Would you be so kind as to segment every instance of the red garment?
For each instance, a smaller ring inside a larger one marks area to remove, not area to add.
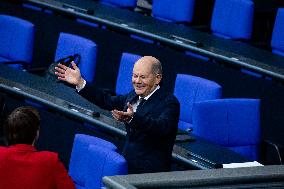
[[[43,151],[37,151],[33,146],[24,144],[18,144],[7,147],[0,147],[0,188],[3,189],[75,189],[74,183],[68,175],[66,169],[60,161],[57,154],[53,152]]]

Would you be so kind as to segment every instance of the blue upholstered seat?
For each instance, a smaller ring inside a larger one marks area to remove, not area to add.
[[[59,60],[60,59],[71,55],[78,54],[81,56],[81,60],[78,66],[84,79],[89,82],[92,82],[94,79],[96,67],[97,45],[92,41],[83,37],[77,35],[66,33],[61,32],[59,36],[56,52],[55,57],[55,61]]]
[[[173,22],[181,22],[188,23],[192,22],[193,17],[195,0],[177,0],[179,1],[166,0],[160,1],[162,0],[153,0],[152,11],[153,18],[154,17],[163,20]]]
[[[15,62],[19,61],[24,63],[20,64],[9,64],[9,66],[14,67],[20,69],[27,67],[32,63],[32,59],[34,42],[34,25],[28,21],[13,16],[5,15],[0,15],[0,62]]]
[[[87,174],[88,175],[86,179],[86,188],[89,189],[99,189],[103,187],[104,187],[104,185],[101,179],[105,176],[122,175],[126,175],[128,172],[128,168],[127,163],[124,157],[118,153],[107,148],[106,148],[99,146],[94,145],[90,145],[88,149],[90,162],[89,160],[89,166]]]
[[[77,188],[82,188],[87,189],[87,183],[89,182],[93,182],[92,180],[86,181],[90,178],[87,177],[96,177],[93,175],[91,175],[90,171],[92,172],[93,171],[88,169],[98,169],[95,167],[93,167],[92,158],[93,158],[97,159],[89,154],[93,153],[94,152],[90,152],[89,147],[92,145],[103,148],[104,149],[108,149],[108,151],[113,151],[114,153],[117,149],[117,148],[114,144],[110,142],[97,137],[87,135],[83,134],[76,134],[74,140],[71,156],[69,166],[69,174],[72,178]]]
[[[283,37],[284,29],[284,8],[279,8],[277,13],[273,30],[271,44],[273,54],[274,53],[279,55],[284,56],[284,35]]]
[[[181,108],[179,124],[179,129],[183,130],[187,130],[193,128],[194,130],[194,125],[192,125],[192,116],[193,110],[195,107],[195,103],[198,102],[205,100],[216,99],[221,97],[222,89],[222,87],[218,84],[216,82],[212,81],[202,78],[190,75],[182,74],[177,74],[174,90],[174,94],[178,99],[180,103]]]
[[[213,13],[211,21],[211,29],[213,34],[220,37],[228,39],[243,39],[247,40],[251,38],[253,22],[254,9],[254,5],[253,1],[249,0],[216,0],[214,6]]]
[[[116,84],[116,94],[117,94],[121,95],[126,94],[132,90],[133,90],[132,81],[132,77],[133,67],[136,61],[141,58],[141,56],[129,53],[123,53],[121,57],[121,59],[118,74]]]
[[[236,99],[222,99],[210,100],[196,103],[193,115],[194,134],[202,137],[208,140],[224,146],[253,160],[258,160],[260,139],[260,99]]]

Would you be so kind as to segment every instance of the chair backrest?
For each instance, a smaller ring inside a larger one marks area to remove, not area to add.
[[[34,41],[34,25],[27,21],[13,16],[5,15],[0,15],[0,23],[1,27],[0,28],[0,62],[21,61],[31,64],[32,60]],[[19,64],[11,65],[12,66],[20,69],[23,67]]]
[[[193,115],[194,134],[202,137],[208,140],[224,146],[229,148],[253,160],[257,160],[258,156],[258,149],[260,141],[260,99],[240,99],[222,99],[210,100],[196,103]]]
[[[133,88],[132,83],[132,74],[134,65],[137,60],[141,58],[141,56],[129,53],[123,53],[121,57],[121,59],[118,74],[116,84],[116,94],[121,95],[129,93]]]
[[[152,9],[152,16],[159,19],[167,21],[176,22],[181,22],[188,23],[192,22],[193,17],[195,0],[177,0],[179,1],[166,0],[160,1],[162,0],[153,0]]]
[[[249,0],[216,0],[214,6],[213,13],[211,21],[211,29],[213,34],[220,37],[230,39],[243,39],[247,40],[251,38],[252,29],[253,25],[254,5],[253,1]]]
[[[94,145],[109,149],[111,151],[116,151],[117,147],[112,143],[97,137],[87,135],[83,134],[76,134],[74,139],[69,166],[69,174],[72,178],[78,188],[80,187],[84,188],[86,185],[86,181],[89,164],[89,160],[88,159],[89,155],[88,150],[90,145]]]
[[[135,8],[137,4],[137,0],[99,0],[103,3],[111,5],[118,7],[125,8]]]
[[[99,189],[104,187],[102,180],[103,176],[125,175],[128,173],[128,168],[127,163],[124,157],[118,153],[107,148],[100,147],[95,145],[90,145],[88,150],[89,156],[89,163],[87,175],[86,180],[86,188],[89,189]]]
[[[191,128],[193,128],[194,130],[192,123],[192,115],[195,103],[200,101],[214,99],[221,98],[222,88],[220,85],[213,81],[212,81],[202,78],[190,75],[182,74],[177,74],[174,90],[174,94],[178,99],[180,103],[181,110],[180,112],[179,129],[183,130],[187,130]]]
[[[279,8],[277,13],[273,30],[271,43],[272,51],[273,53],[284,56],[284,35],[283,37],[284,29],[284,8]]]
[[[81,59],[79,64],[79,68],[83,77],[86,81],[91,82],[93,81],[95,75],[96,63],[97,49],[97,45],[92,41],[83,37],[77,35],[66,33],[61,32],[59,36],[56,52],[55,57],[55,61],[60,60],[58,59],[64,58],[71,55],[78,54],[80,55]]]

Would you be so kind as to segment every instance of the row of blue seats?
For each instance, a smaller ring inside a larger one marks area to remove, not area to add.
[[[178,74],[176,78],[174,93],[181,103],[181,111],[179,127],[182,130],[193,130],[194,134],[199,135],[233,149],[242,149],[240,151],[253,159],[257,157],[257,151],[252,149],[256,149],[260,139],[259,116],[259,103],[256,99],[252,114],[244,114],[244,109],[252,107],[249,99],[221,99],[221,93],[222,89],[220,85],[212,81],[202,78],[194,76],[182,74]],[[0,28],[0,41],[4,38],[4,42],[0,44],[5,50],[1,52],[2,61],[31,61],[31,55],[33,45],[33,36],[34,32],[33,25],[21,19],[5,15],[0,15],[0,22],[1,26],[6,26]],[[92,41],[77,35],[65,33],[60,33],[55,56],[55,60],[71,55],[80,54],[81,60],[79,67],[83,76],[87,81],[92,82],[94,77],[96,64],[97,45]],[[141,56],[128,53],[123,53],[121,58],[119,71],[117,76],[116,91],[117,94],[125,94],[132,89],[131,81],[132,69],[134,64]],[[197,104],[202,103],[215,104],[208,107],[206,111],[196,108],[204,106]],[[220,112],[220,117],[212,115],[212,121],[208,121],[209,115],[213,113]],[[223,104],[233,104],[229,109],[229,105],[218,105]],[[254,130],[254,132],[247,132],[249,129]],[[202,120],[208,120],[207,125]],[[25,29],[30,30],[30,32],[24,32]],[[205,116],[204,119],[199,118],[199,116]],[[209,101],[207,100],[219,99],[215,101]],[[234,113],[229,114],[234,108]],[[205,129],[200,129],[203,124]],[[240,104],[246,104],[243,108]],[[202,113],[198,114],[199,109]],[[24,36],[28,33],[28,37]],[[18,57],[19,53],[22,57]],[[237,136],[232,140],[233,136]]]
[[[253,22],[254,9],[254,5],[253,1],[249,0],[215,0],[213,9],[213,13],[211,17],[211,28],[212,34],[220,37],[228,39],[243,40],[248,40],[251,38]],[[173,2],[170,0],[161,1],[157,0],[153,0],[152,13],[153,17],[167,21],[179,23],[191,23],[193,19],[195,0],[182,0]]]
[[[259,123],[259,100],[253,99],[229,99],[221,100],[217,100],[205,101],[197,103],[195,109],[198,116],[194,115],[194,119],[200,128],[196,127],[198,134],[202,134],[206,137],[214,141],[218,141],[224,144],[228,144],[228,140],[232,143],[239,143],[240,139],[248,143],[249,144],[255,144],[253,138],[260,138],[257,127]],[[69,167],[69,173],[75,184],[77,189],[99,188],[103,187],[102,179],[104,176],[123,175],[127,174],[127,163],[124,157],[117,152],[117,147],[112,143],[96,137],[82,134],[76,134],[74,140]],[[236,148],[235,151],[240,152],[245,155],[249,155],[242,152],[248,151],[248,149],[244,149],[244,145]],[[251,145],[249,151],[256,151],[255,147]],[[226,127],[214,127],[214,124],[218,124]],[[232,128],[229,128],[225,125],[228,125]],[[242,134],[238,134],[240,130]],[[247,133],[243,135],[242,133]]]
[[[212,34],[229,39],[250,39],[252,31],[253,7],[253,2],[248,2],[232,0],[234,1],[220,1],[216,0],[211,25]],[[26,21],[7,16],[8,15],[1,15],[0,20],[0,24],[6,27],[1,27],[0,33],[1,37],[0,46],[0,62],[7,61],[24,61],[27,65],[31,63],[32,59],[34,29],[34,25]],[[283,32],[284,8],[279,8],[276,18],[271,42],[272,52],[279,55],[284,55],[284,39],[282,35]],[[181,4],[186,1],[178,1],[173,4],[174,10],[178,10],[178,15],[183,12],[184,7],[189,7],[187,3]],[[161,5],[156,5],[155,0],[153,3],[153,7],[160,7],[160,9],[166,9],[162,4],[167,5],[167,1],[156,1],[161,3]],[[171,15],[173,11],[167,10],[159,11]],[[167,19],[167,17],[165,16],[157,14],[157,17]],[[90,80],[92,80],[94,73],[90,75]],[[174,15],[173,18],[168,20],[175,21]],[[172,8],[172,6],[164,6],[168,8]],[[176,19],[181,21],[183,19]],[[55,58],[58,58],[57,54]],[[178,8],[179,6],[183,8]]]
[[[251,0],[215,0],[212,17],[211,18],[211,28],[212,34],[222,38],[236,40],[250,40],[252,35],[254,15],[254,2]],[[170,22],[181,23],[191,23],[193,19],[194,12],[195,0],[180,0],[174,2],[170,0],[153,0],[152,5],[152,16],[155,18]],[[280,55],[284,56],[284,39],[282,36],[283,31],[284,9],[280,8],[277,14],[271,41],[272,52]],[[109,4],[120,7],[129,7],[133,8],[136,6],[137,0],[101,0],[101,2]]]

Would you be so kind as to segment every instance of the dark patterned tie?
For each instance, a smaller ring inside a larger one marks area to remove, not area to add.
[[[139,104],[138,105],[136,109],[136,113],[138,110],[138,109],[142,107],[146,100],[144,98],[140,98],[138,101]]]

